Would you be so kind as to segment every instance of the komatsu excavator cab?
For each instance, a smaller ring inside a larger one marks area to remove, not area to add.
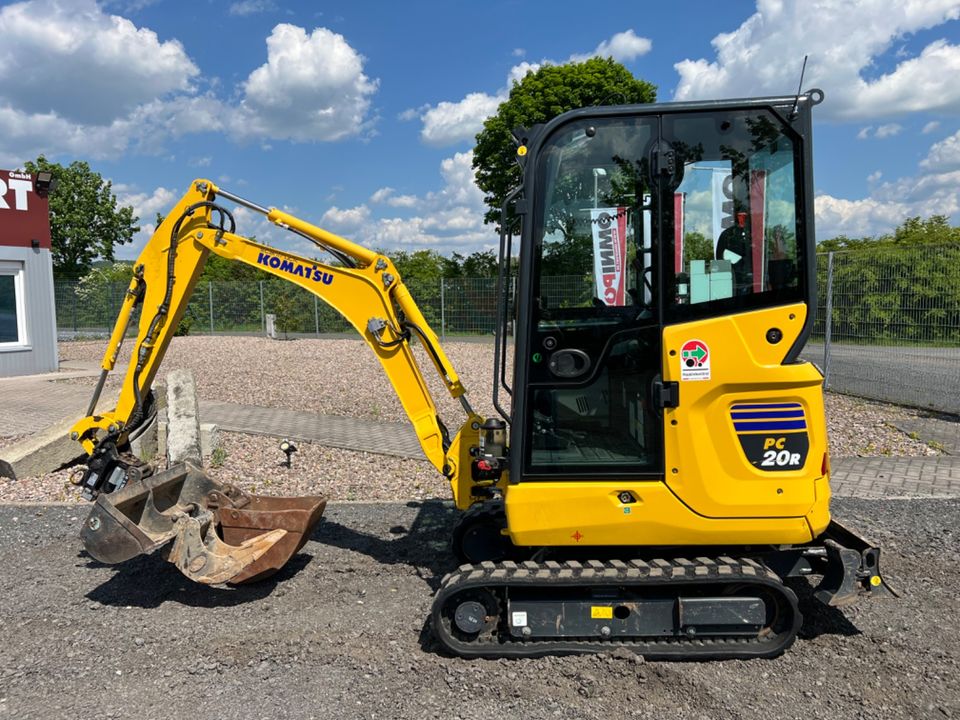
[[[809,541],[829,523],[826,439],[819,370],[798,359],[815,316],[810,110],[823,96],[816,91],[799,97],[750,101],[591,108],[568,113],[527,134],[521,149],[525,179],[518,213],[522,227],[517,285],[515,359],[510,426],[510,484],[506,499],[510,536],[520,545],[593,544],[704,544]]]

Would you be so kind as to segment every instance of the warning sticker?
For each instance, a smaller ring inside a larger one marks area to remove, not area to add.
[[[613,608],[608,606],[591,606],[591,619],[613,619]]]
[[[512,611],[511,623],[513,627],[523,627],[527,626],[528,622],[527,613],[526,611]]]
[[[709,380],[711,376],[710,369],[711,358],[709,348],[702,340],[690,340],[683,344],[680,354],[681,370],[681,380],[689,380],[694,381]]]

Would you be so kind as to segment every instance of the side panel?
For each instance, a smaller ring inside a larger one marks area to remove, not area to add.
[[[664,329],[664,379],[680,382],[680,406],[666,411],[664,420],[666,466],[665,481],[678,498],[695,512],[708,518],[807,516],[817,502],[827,502],[815,492],[827,448],[820,372],[810,363],[781,364],[785,352],[804,328],[806,307],[803,303],[671,326]],[[780,341],[772,344],[766,336],[774,329],[783,334]],[[691,351],[699,355],[708,353],[703,362],[690,363]]]
[[[626,479],[622,481],[560,482],[528,482],[507,486],[505,501],[510,539],[519,546],[597,546],[636,545],[640,546],[784,544],[809,542],[814,536],[805,517],[713,519],[695,514],[662,482],[642,482]],[[626,504],[619,499],[622,492],[629,492],[634,501]]]

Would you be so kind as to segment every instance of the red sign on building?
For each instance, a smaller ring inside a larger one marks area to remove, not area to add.
[[[50,249],[51,245],[48,198],[37,194],[35,187],[35,177],[28,173],[13,171],[0,170],[0,246],[25,247],[34,247],[36,242],[40,248]]]

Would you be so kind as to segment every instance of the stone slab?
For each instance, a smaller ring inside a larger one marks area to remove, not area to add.
[[[178,369],[168,374],[166,379],[167,387],[167,424],[166,455],[169,463],[190,462],[199,467],[202,463],[199,416],[195,382],[192,372],[186,369]]]
[[[0,451],[0,476],[13,479],[38,476],[72,464],[85,456],[82,446],[77,442],[70,439],[69,433],[76,419],[67,418],[47,427]]]

